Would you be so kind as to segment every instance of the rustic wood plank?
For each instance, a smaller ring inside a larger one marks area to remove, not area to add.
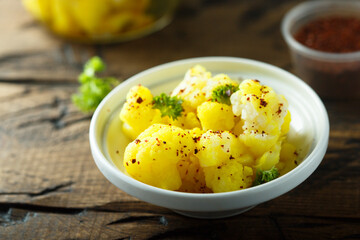
[[[68,224],[61,228],[72,227],[74,216],[62,216],[61,211],[77,214],[88,209],[95,209],[91,218],[100,219],[112,222],[117,221],[102,212],[114,213],[120,219],[118,212],[126,214],[139,213],[150,213],[159,216],[166,214],[177,219],[181,217],[168,210],[144,203],[122,192],[107,182],[97,169],[91,157],[88,144],[88,136],[89,118],[76,111],[70,101],[70,96],[76,89],[76,85],[35,85],[13,84],[15,95],[7,101],[0,103],[1,142],[0,161],[0,200],[3,210],[3,219],[8,219],[8,210],[17,211],[25,208],[30,216],[37,219],[45,209],[50,208],[49,212],[56,212],[57,208],[59,215],[53,220],[57,227],[61,225],[58,221]],[[331,218],[329,226],[341,224],[352,226],[358,222],[359,214],[359,148],[360,122],[353,116],[348,102],[337,103],[337,107],[328,108],[330,116],[339,117],[336,113],[341,108],[341,120],[332,125],[332,130],[342,135],[330,140],[329,151],[320,167],[306,182],[283,196],[257,207],[248,213],[257,223],[261,217],[285,216],[290,212],[297,219],[309,218],[320,219]],[[144,238],[151,237],[153,233],[157,238],[172,237],[180,233],[183,225],[179,219],[179,225],[172,229],[148,231],[142,232]],[[91,226],[105,236],[125,237],[141,230],[132,228],[124,236],[113,230],[105,224],[90,222]],[[3,220],[2,224],[7,234],[14,234],[13,228],[23,228],[25,232],[34,222],[25,223],[21,220],[10,220],[10,224]],[[101,236],[87,232],[81,238],[96,238]],[[44,215],[42,220],[36,220],[36,224],[49,224]],[[341,195],[334,194],[334,189],[341,189]],[[47,235],[42,231],[37,232],[34,236]],[[69,232],[66,230],[55,230],[60,233]],[[204,229],[200,226],[199,232],[203,234]],[[354,138],[347,142],[349,134]],[[347,131],[343,126],[344,121],[347,125]],[[338,160],[344,153],[343,161]],[[342,223],[343,219],[351,225]],[[193,227],[190,234],[195,234]],[[360,102],[353,101],[354,106]],[[151,215],[152,220],[158,218]],[[273,221],[271,223],[268,228],[272,228]]]
[[[0,237],[4,236],[14,239],[22,238],[29,239],[45,238],[50,239],[175,239],[236,239],[240,238],[302,239],[356,239],[360,233],[358,228],[359,220],[339,218],[327,218],[302,215],[286,215],[267,211],[267,205],[258,207],[251,211],[243,214],[239,217],[234,217],[216,220],[202,220],[189,218],[174,214],[170,211],[166,211],[148,204],[142,204],[142,211],[129,212],[117,211],[110,212],[97,209],[69,209],[62,212],[57,209],[38,208],[36,212],[26,208],[2,208],[3,219],[0,223]],[[36,230],[31,228],[37,226]]]

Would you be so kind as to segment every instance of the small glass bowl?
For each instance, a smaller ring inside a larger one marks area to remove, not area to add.
[[[324,52],[312,49],[305,46],[294,39],[293,35],[305,24],[319,18],[333,16],[359,17],[360,5],[360,1],[344,1],[329,0],[325,1],[314,1],[302,3],[298,5],[288,12],[283,19],[282,24],[282,33],[285,40],[289,47],[296,73],[314,89],[321,97],[350,98],[360,98],[360,51],[348,53],[332,53]]]
[[[24,7],[39,21],[52,32],[59,36],[76,42],[87,43],[104,43],[123,42],[142,37],[161,29],[167,25],[171,20],[178,4],[178,0],[79,0],[22,0]]]

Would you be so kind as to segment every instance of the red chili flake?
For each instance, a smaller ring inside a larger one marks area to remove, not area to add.
[[[306,46],[313,49],[326,52],[339,53],[355,52],[360,50],[360,18],[354,17],[332,16],[321,18],[312,21],[300,28],[299,31],[294,34],[294,37],[297,41]]]
[[[231,159],[235,159],[231,154],[229,158],[231,161]]]
[[[182,89],[178,92],[182,93],[186,90],[184,89]]]
[[[199,150],[196,148],[194,150],[194,154],[197,154]]]
[[[221,169],[221,166],[218,166],[217,169]]]
[[[251,100],[250,99],[250,97],[247,97],[247,101]]]
[[[135,144],[137,144],[141,142],[141,140],[137,139],[135,139]]]
[[[134,164],[136,161],[136,159],[132,159],[131,162]]]
[[[219,145],[223,148],[224,148],[224,145]]]
[[[126,162],[126,165],[129,166],[128,162]]]
[[[294,155],[298,156],[300,154],[296,151],[295,150]]]
[[[263,99],[261,97],[260,101],[260,105],[264,107],[266,107],[268,103]]]
[[[260,83],[260,81],[256,79],[254,79],[254,82]]]
[[[142,103],[143,101],[144,100],[140,97],[138,97],[136,101],[138,104]]]
[[[220,180],[220,177],[218,177],[218,180]]]
[[[164,144],[166,144],[166,141],[163,141]]]
[[[119,150],[116,150],[116,154],[119,154]]]

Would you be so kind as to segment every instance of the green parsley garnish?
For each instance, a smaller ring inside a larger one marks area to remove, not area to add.
[[[159,109],[161,113],[161,117],[168,116],[176,120],[178,116],[179,117],[184,110],[182,106],[183,100],[176,96],[171,97],[164,93],[161,93],[160,95],[153,98],[153,108]]]
[[[266,171],[258,170],[256,174],[256,178],[253,183],[253,186],[259,185],[265,183],[266,183],[275,179],[280,175],[277,169],[278,168],[272,167],[271,169]]]
[[[230,84],[225,84],[227,85],[222,85],[215,88],[212,93],[212,101],[217,101],[215,102],[223,103],[229,105],[231,105],[230,98],[231,95],[238,90],[238,86],[237,86]]]
[[[93,112],[102,100],[119,82],[116,78],[111,77],[107,77],[101,78],[96,76],[96,73],[104,71],[106,67],[105,63],[100,58],[95,56],[88,60],[84,66],[83,72],[79,75],[78,80],[81,85],[78,90],[78,93],[72,95],[72,101],[82,112],[86,113]]]

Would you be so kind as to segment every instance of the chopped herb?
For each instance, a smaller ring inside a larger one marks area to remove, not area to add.
[[[254,186],[259,185],[265,183],[266,183],[275,179],[280,175],[277,169],[277,168],[274,167],[269,170],[266,171],[258,170],[256,174],[256,178],[253,183]]]
[[[171,97],[164,93],[160,94],[160,95],[153,98],[153,108],[159,109],[161,113],[161,117],[168,116],[176,120],[178,116],[179,117],[184,110],[182,106],[182,104],[183,100],[178,97],[175,96]]]
[[[79,75],[78,80],[81,85],[78,90],[78,93],[72,95],[72,101],[82,112],[86,113],[93,112],[103,99],[119,82],[116,78],[111,77],[107,77],[101,78],[96,76],[96,72],[101,72],[105,70],[106,66],[100,58],[95,56],[89,60],[84,66],[83,72]]]
[[[225,84],[227,85],[222,85],[215,88],[212,93],[212,101],[217,101],[215,102],[223,103],[229,105],[231,105],[230,98],[231,95],[238,90],[238,86],[237,86],[230,84]]]

